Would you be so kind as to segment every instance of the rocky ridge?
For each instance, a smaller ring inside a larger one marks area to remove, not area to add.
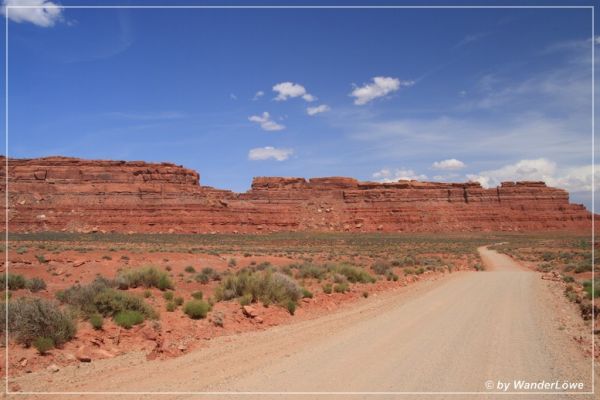
[[[591,213],[581,205],[569,203],[568,192],[548,186],[543,182],[503,182],[499,187],[486,189],[478,183],[448,183],[401,181],[391,183],[363,182],[352,178],[334,177],[306,179],[302,178],[254,177],[250,191],[241,194],[201,185],[198,172],[174,164],[118,161],[100,161],[61,157],[49,157],[34,159],[8,159],[9,232],[65,231],[70,232],[97,232],[207,233],[218,232],[239,233],[289,231],[416,232],[591,230]],[[1,180],[6,178],[5,157],[0,163]]]

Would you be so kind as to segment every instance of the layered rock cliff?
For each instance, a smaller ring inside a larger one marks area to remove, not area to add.
[[[570,204],[567,191],[546,186],[543,182],[505,182],[496,188],[484,189],[477,183],[440,183],[409,181],[389,183],[361,182],[351,178],[334,177],[309,179],[260,177],[254,179],[250,190],[244,194],[201,186],[198,173],[175,164],[115,161],[95,161],[61,157],[49,157],[37,159],[10,159],[8,175],[9,227],[10,232],[57,231],[82,232],[100,231],[111,232],[172,232],[185,233],[299,231],[404,232],[587,230],[591,229],[591,215],[582,205]],[[0,161],[0,174],[3,182],[6,176],[5,161],[3,157]]]

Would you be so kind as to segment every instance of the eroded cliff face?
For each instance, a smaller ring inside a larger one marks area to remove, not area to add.
[[[592,216],[582,205],[570,204],[567,191],[548,187],[542,182],[506,182],[496,188],[484,189],[477,183],[437,183],[410,181],[390,183],[361,182],[351,178],[334,177],[309,179],[260,177],[254,178],[251,189],[246,194],[200,186],[198,173],[174,164],[114,161],[95,161],[61,157],[35,159],[10,159],[8,176],[9,232],[63,231],[74,232],[174,232],[181,233],[294,231],[413,232],[494,231],[590,230]],[[0,179],[5,180],[5,158],[0,159]]]

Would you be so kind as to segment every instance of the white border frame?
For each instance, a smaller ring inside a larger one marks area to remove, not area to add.
[[[77,5],[59,5],[60,9],[590,9],[592,20],[591,40],[592,52],[592,231],[592,281],[595,288],[595,245],[595,193],[595,71],[595,6],[583,6],[579,5],[569,6],[559,5],[543,6],[539,5],[511,6],[492,5],[488,6],[480,5],[467,6],[425,5],[351,5],[347,6],[339,5],[237,5],[175,5],[171,6],[157,5],[138,5],[114,6],[91,5],[87,6]],[[5,395],[12,395],[193,395],[349,395],[507,395],[595,395],[595,361],[594,357],[595,339],[594,331],[595,311],[595,298],[592,296],[592,322],[591,326],[592,344],[592,367],[591,392],[500,392],[496,391],[462,392],[386,392],[374,391],[352,392],[284,392],[273,391],[249,392],[192,392],[188,391],[150,392],[115,392],[13,392],[9,391],[8,361],[8,324],[6,324],[5,345]],[[8,150],[9,124],[8,109],[8,63],[9,25],[8,10],[13,9],[31,8],[36,9],[46,7],[31,5],[7,5],[5,15],[5,197],[5,302],[8,303],[8,271],[9,267],[8,252],[8,219],[9,215],[8,192]],[[8,322],[8,307],[5,307],[5,321]]]

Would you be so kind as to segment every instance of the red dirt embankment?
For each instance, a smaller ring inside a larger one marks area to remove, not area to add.
[[[569,203],[568,193],[560,189],[548,187],[542,182],[505,182],[496,188],[484,189],[477,183],[441,183],[410,181],[387,183],[361,182],[351,178],[332,177],[311,179],[266,177],[254,178],[251,190],[243,194],[199,185],[199,173],[173,164],[115,161],[95,161],[61,157],[34,159],[10,159],[8,177],[9,197],[9,232],[65,231],[72,232],[140,232],[163,233],[260,232],[291,231],[411,232],[591,230],[591,213],[581,205]],[[6,172],[4,157],[0,161],[0,179],[4,179]]]

